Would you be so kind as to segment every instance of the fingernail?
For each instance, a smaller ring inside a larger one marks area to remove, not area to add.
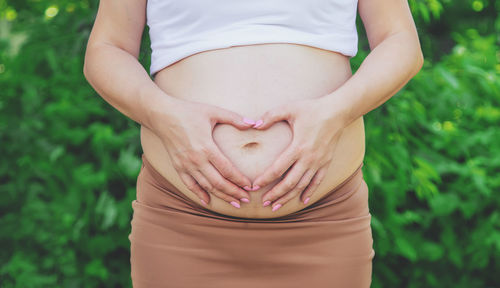
[[[263,207],[265,207],[269,205],[270,205],[271,201],[267,200],[269,201],[265,201],[263,204]]]
[[[248,203],[250,202],[249,199],[245,198],[243,198],[239,199],[243,202]]]
[[[243,188],[248,191],[253,191],[251,187],[247,185],[248,186],[244,186]]]
[[[245,117],[244,119],[243,117],[243,122],[245,122],[247,124],[251,124],[253,125],[257,123],[253,120]]]
[[[202,204],[206,206],[208,204],[202,199],[199,200],[203,203]]]
[[[276,204],[278,205],[275,205],[272,209],[273,212],[279,209],[282,205],[280,204]]]
[[[258,120],[253,127],[253,128],[257,128],[261,125],[263,124],[263,120]]]
[[[307,204],[309,202],[310,198],[311,197],[307,197],[304,201],[304,204]]]
[[[230,204],[235,207],[238,208],[240,208],[240,204],[234,201],[231,201]]]
[[[261,188],[260,187],[259,185],[255,185],[255,187],[254,185],[251,191],[255,191]]]

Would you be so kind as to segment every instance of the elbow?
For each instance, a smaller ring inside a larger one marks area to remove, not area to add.
[[[413,60],[411,64],[408,66],[410,66],[409,71],[409,79],[413,78],[415,76],[419,73],[423,66],[424,62],[424,57],[422,52],[420,48],[418,48],[416,53],[412,55],[415,55],[416,56],[412,56]]]
[[[87,69],[85,65],[84,64],[83,73],[84,77],[88,84],[91,84],[89,85],[93,86],[93,83],[91,73],[90,74],[88,67]]]
[[[415,76],[423,68],[424,62],[424,57],[419,38],[417,34],[413,33],[406,33],[407,37],[409,37],[408,46],[407,45],[408,49],[409,56],[413,60],[409,62],[412,64],[409,64],[411,68],[410,69],[411,77]]]
[[[83,70],[83,74],[86,80],[90,83],[91,74],[90,70],[91,71],[90,67],[92,59],[91,58],[89,54],[90,54],[88,48],[87,50],[84,57]]]
[[[416,75],[422,68],[424,63],[424,56],[422,51],[419,46],[415,62],[415,70],[414,74]]]
[[[87,64],[87,60],[84,60],[83,70],[83,74],[86,80],[88,81],[89,77],[88,79],[88,70],[86,62]]]
[[[88,81],[88,54],[87,56],[88,51],[86,51],[84,58],[83,68],[83,72],[82,70],[84,76],[87,81]]]
[[[95,49],[97,49],[94,44],[90,39],[87,44],[84,56],[83,71],[82,71],[85,78],[89,83],[92,76],[92,67],[94,64],[95,59],[97,54]]]
[[[424,57],[420,42],[418,36],[417,36],[415,40],[415,46],[414,44],[415,50],[415,58],[414,75],[416,75],[422,68],[424,64]]]

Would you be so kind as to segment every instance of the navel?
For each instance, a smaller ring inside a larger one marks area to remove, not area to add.
[[[253,149],[258,147],[259,145],[259,143],[254,141],[247,143],[240,148],[247,149]]]

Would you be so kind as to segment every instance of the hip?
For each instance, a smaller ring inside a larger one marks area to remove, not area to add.
[[[371,280],[371,267],[374,256],[371,220],[368,204],[368,187],[363,179],[361,166],[347,179],[316,202],[301,210],[284,216],[262,219],[235,217],[217,213],[189,200],[156,171],[143,154],[143,164],[137,182],[137,199],[132,202],[133,211],[132,228],[129,238],[131,246],[132,279],[135,287],[163,287],[164,283],[169,283],[173,287],[197,287],[201,282],[206,287],[224,287],[228,286],[249,287],[266,284],[270,287],[299,287],[305,283],[318,287],[331,287],[334,283],[341,287],[369,287]]]

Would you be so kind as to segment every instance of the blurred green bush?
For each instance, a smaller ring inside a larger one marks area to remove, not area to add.
[[[136,179],[141,163],[138,125],[110,106],[91,89],[82,75],[84,49],[97,9],[97,1],[41,0],[0,1],[0,143],[3,152],[0,157],[0,246],[0,287],[130,287],[129,234]],[[498,39],[500,1],[472,0],[410,0],[426,59],[425,66],[417,76],[388,102],[366,116],[367,150],[363,171],[370,190],[370,204],[375,250],[373,287],[499,287],[500,219],[498,192],[500,188],[500,92]],[[359,18],[360,52],[351,61],[355,70],[369,51]],[[140,61],[149,68],[149,39],[145,32]]]

